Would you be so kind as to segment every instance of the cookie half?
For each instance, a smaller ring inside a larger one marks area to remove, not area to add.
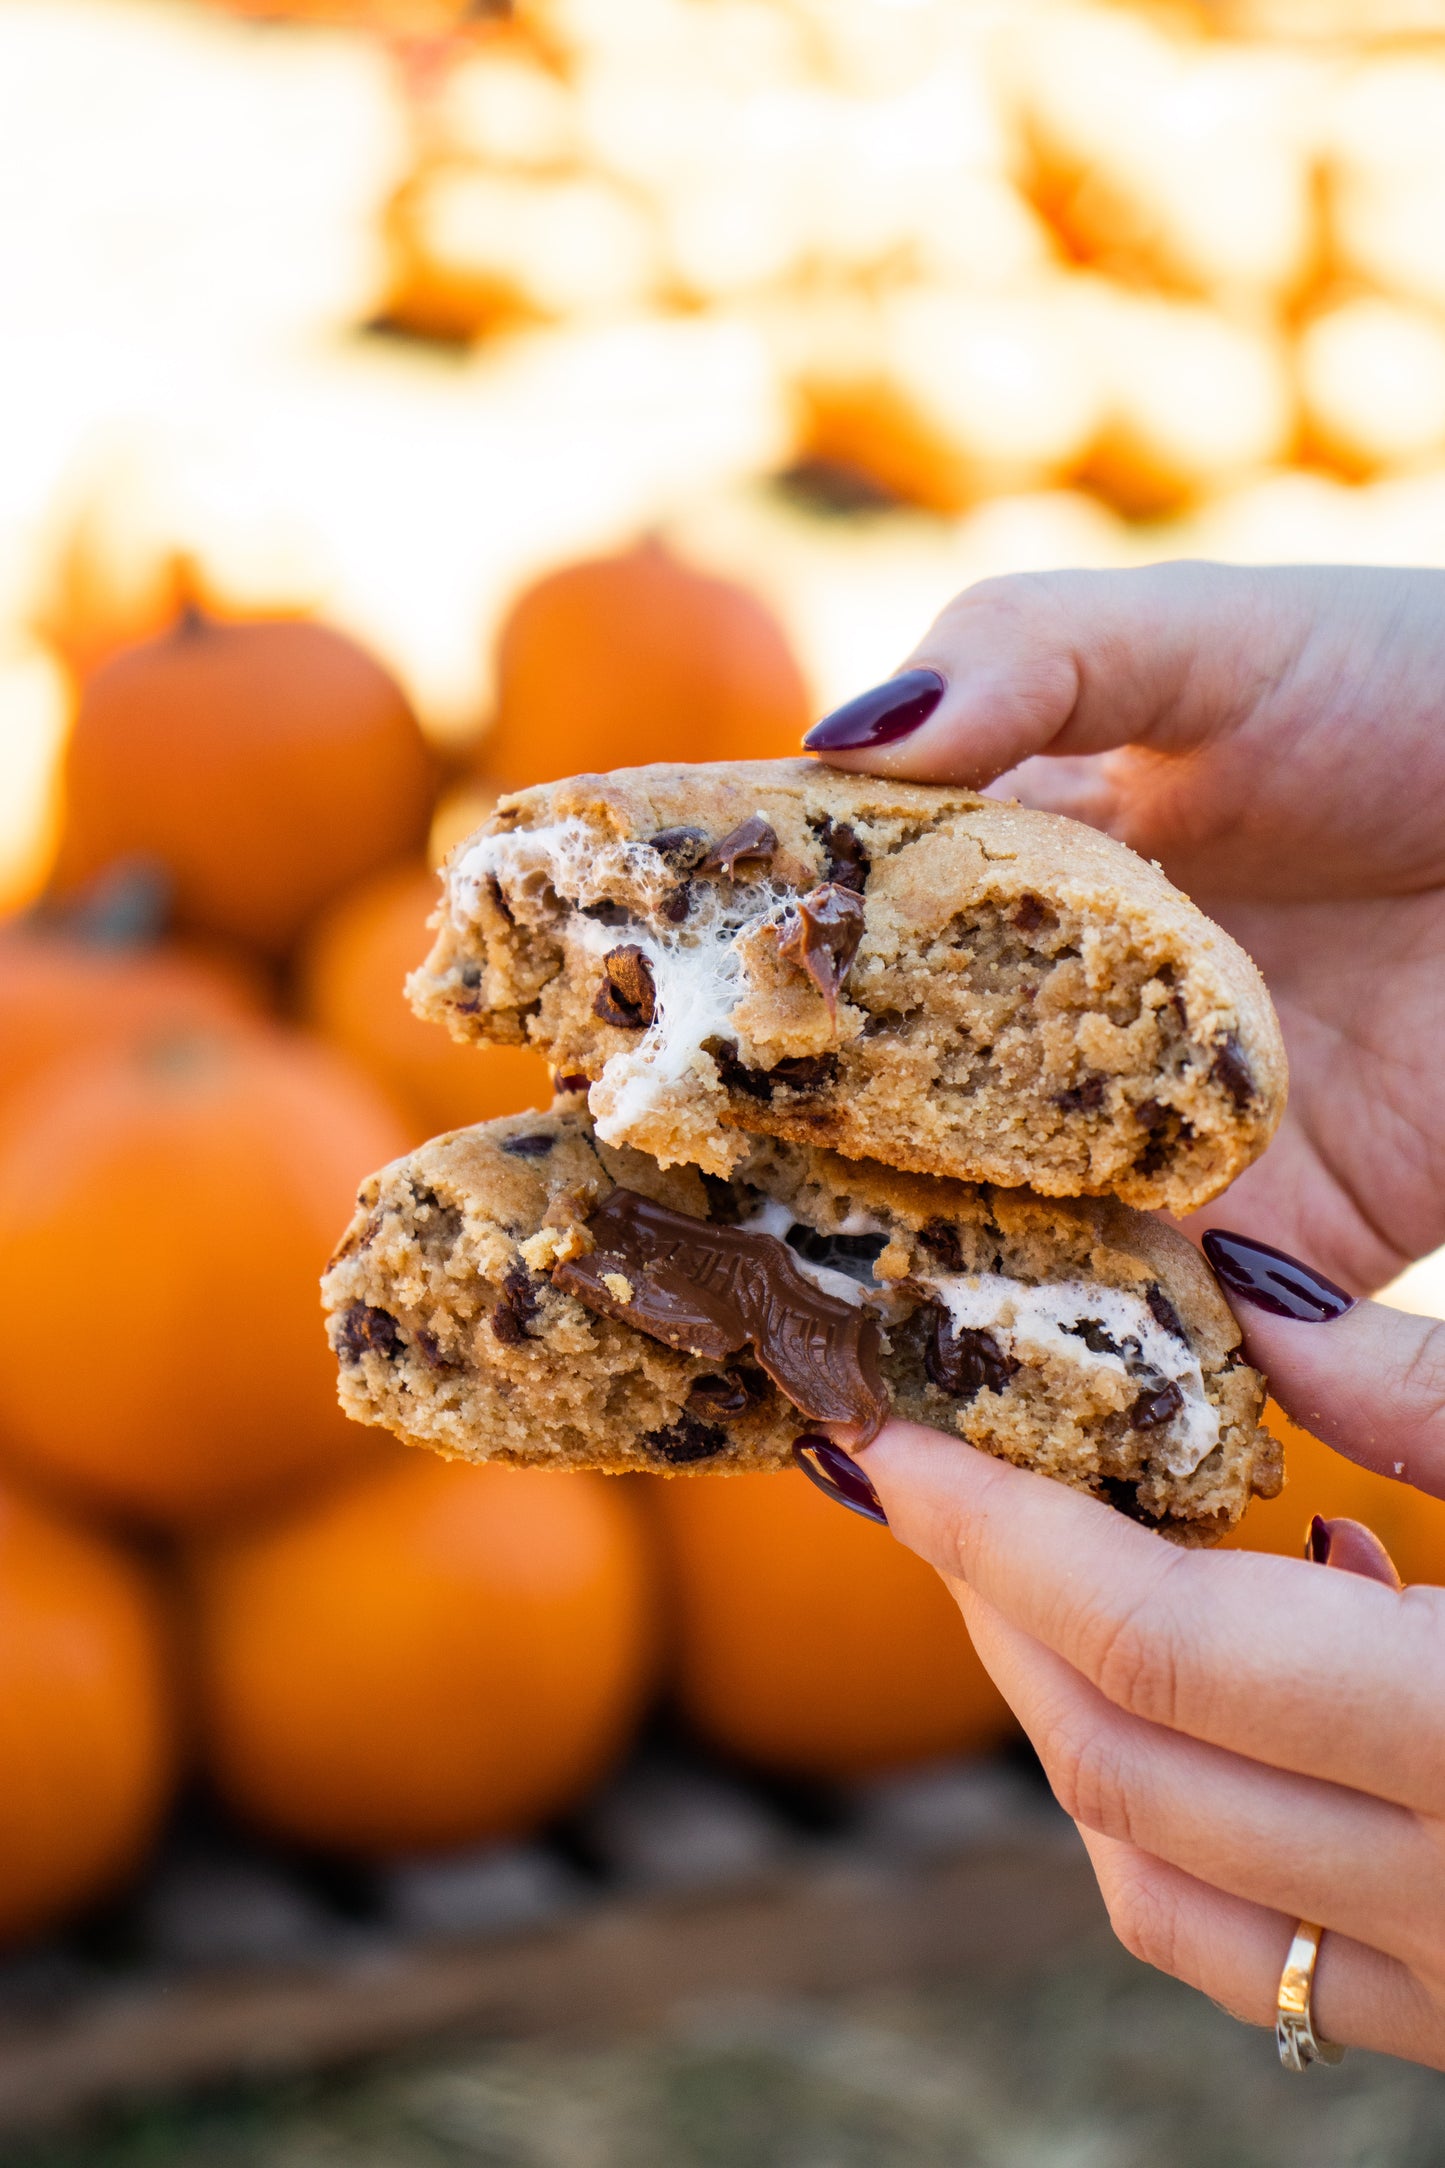
[[[451,854],[436,945],[408,987],[419,1014],[444,1022],[457,1038],[538,1046],[562,1075],[586,1078],[600,1138],[722,1175],[741,1165],[758,1134],[823,1145],[899,1168],[1064,1195],[1116,1195],[1138,1206],[1190,1211],[1213,1197],[1265,1148],[1284,1108],[1286,1061],[1270,999],[1250,958],[1149,863],[1083,825],[964,792],[858,778],[803,760],[690,767],[659,766],[569,780],[504,799],[487,826]]]
[[[1197,1251],[1175,1231],[1112,1200],[1061,1200],[905,1174],[777,1140],[759,1140],[727,1179],[602,1144],[577,1094],[541,1114],[511,1117],[437,1139],[370,1179],[322,1286],[346,1412],[451,1456],[557,1467],[692,1473],[784,1467],[799,1436],[825,1422],[840,1441],[865,1444],[891,1412],[922,1422],[1099,1496],[1184,1543],[1213,1542],[1239,1519],[1252,1494],[1273,1495],[1282,1482],[1278,1445],[1259,1425],[1265,1384],[1240,1356],[1238,1327]]]

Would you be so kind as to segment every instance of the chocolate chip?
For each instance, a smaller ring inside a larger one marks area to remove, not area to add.
[[[825,817],[818,832],[825,859],[825,881],[861,895],[865,890],[871,867],[871,861],[858,839],[853,828],[847,823],[834,823],[831,817]]]
[[[960,1232],[957,1226],[941,1220],[932,1220],[919,1231],[918,1239],[922,1247],[949,1271],[956,1272],[963,1270],[963,1256]]]
[[[481,965],[474,963],[467,963],[462,966],[459,975],[461,984],[469,990],[474,990],[480,985],[482,974]]]
[[[644,950],[636,944],[627,944],[608,952],[603,960],[605,976],[593,1003],[593,1013],[606,1022],[630,1030],[644,1029],[652,1022],[655,1011],[655,990],[651,968]]]
[[[793,1057],[780,1061],[769,1070],[757,1070],[746,1067],[739,1059],[736,1041],[713,1037],[702,1042],[702,1050],[710,1055],[717,1066],[720,1080],[726,1088],[765,1102],[771,1101],[777,1087],[801,1094],[824,1089],[836,1080],[838,1065],[837,1054]]]
[[[426,1328],[420,1328],[416,1335],[417,1344],[428,1366],[440,1372],[452,1372],[461,1366],[444,1355],[436,1335]]]
[[[1095,1112],[1102,1104],[1105,1091],[1105,1078],[1096,1074],[1087,1076],[1077,1086],[1066,1089],[1054,1096],[1054,1104],[1067,1113]]]
[[[640,1442],[657,1458],[670,1465],[685,1465],[714,1457],[728,1446],[725,1430],[685,1413],[670,1426],[643,1435]]]
[[[490,874],[487,878],[487,889],[490,900],[503,919],[510,925],[515,925],[515,918],[508,901],[496,876]]]
[[[622,905],[610,900],[604,900],[581,907],[581,914],[605,926],[614,928],[626,926],[632,922],[630,912]]]
[[[651,848],[657,852],[672,869],[683,872],[692,872],[708,854],[706,834],[694,827],[678,826],[660,831],[649,839]]]
[[[932,1305],[933,1316],[925,1351],[925,1369],[929,1379],[952,1397],[971,1402],[981,1389],[1000,1394],[1020,1365],[1004,1353],[993,1335],[984,1329],[955,1328],[947,1311],[939,1305]]]
[[[1028,934],[1054,922],[1054,914],[1036,895],[1026,894],[1020,900],[1013,913],[1012,922],[1018,932]]]
[[[1177,1382],[1168,1381],[1141,1394],[1130,1409],[1128,1419],[1130,1427],[1137,1430],[1157,1428],[1168,1422],[1183,1407],[1183,1393]]]
[[[403,1335],[396,1319],[384,1309],[357,1302],[349,1307],[342,1317],[339,1354],[350,1366],[359,1363],[364,1353],[375,1352],[390,1362],[402,1353],[405,1344]]]
[[[692,894],[692,883],[685,880],[662,902],[661,915],[668,923],[676,925],[685,922],[691,910]]]
[[[784,1237],[789,1248],[809,1262],[841,1273],[863,1285],[876,1285],[873,1265],[888,1243],[886,1234],[852,1234],[826,1233],[795,1222]]]
[[[1150,1098],[1139,1102],[1134,1111],[1139,1122],[1148,1133],[1148,1141],[1133,1163],[1135,1170],[1148,1177],[1162,1171],[1180,1148],[1192,1139],[1195,1133],[1191,1125],[1175,1109]]]
[[[1174,1306],[1157,1283],[1151,1283],[1146,1292],[1147,1307],[1155,1320],[1164,1330],[1187,1346],[1189,1342],[1187,1332]]]
[[[1099,1493],[1106,1502],[1131,1519],[1145,1521],[1154,1518],[1143,1512],[1139,1503],[1137,1486],[1133,1481],[1115,1477],[1103,1477],[1099,1487]]]
[[[530,1158],[545,1156],[551,1151],[556,1140],[554,1133],[530,1132],[505,1139],[500,1149],[509,1155]]]
[[[1231,1032],[1218,1044],[1210,1070],[1211,1078],[1222,1087],[1240,1112],[1247,1110],[1255,1096],[1255,1081],[1236,1034]]]
[[[825,998],[831,1016],[836,1017],[837,998],[852,966],[864,932],[866,908],[861,897],[845,887],[828,884],[800,899],[782,930],[778,943],[779,955],[799,964]]]
[[[585,1074],[573,1073],[554,1077],[554,1088],[557,1093],[565,1094],[586,1093],[590,1088],[590,1080]]]
[[[708,1204],[708,1218],[713,1224],[736,1225],[743,1215],[741,1200],[733,1184],[723,1177],[703,1172],[701,1177]]]
[[[737,1365],[719,1374],[709,1374],[695,1380],[689,1392],[684,1413],[700,1420],[720,1421],[737,1416],[765,1397],[768,1387],[764,1374],[748,1366]]]
[[[715,845],[701,861],[698,870],[706,874],[720,874],[730,880],[757,880],[769,871],[778,847],[778,839],[771,825],[758,813],[743,821]],[[739,875],[740,866],[746,869]]]
[[[832,1052],[818,1055],[793,1057],[778,1062],[766,1075],[772,1084],[796,1093],[809,1093],[825,1089],[836,1081],[838,1070],[838,1056]]]
[[[1126,1348],[1110,1335],[1100,1320],[1084,1319],[1064,1328],[1070,1335],[1080,1338],[1093,1353],[1123,1357]],[[1132,1346],[1137,1350],[1137,1342],[1130,1342]]]
[[[740,1091],[762,1100],[772,1099],[772,1084],[766,1072],[748,1069],[740,1060],[736,1041],[712,1036],[702,1042],[702,1048],[713,1060],[724,1088],[730,1091]]]
[[[525,1328],[535,1316],[540,1306],[540,1292],[524,1265],[513,1265],[502,1282],[500,1299],[491,1313],[491,1326],[496,1337],[508,1346],[521,1345],[529,1336]]]

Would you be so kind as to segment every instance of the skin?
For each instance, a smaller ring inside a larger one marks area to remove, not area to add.
[[[1376,1287],[1445,1239],[1445,1155],[1433,1087],[1445,1064],[1445,829],[1445,574],[1171,564],[1136,572],[1012,577],[972,587],[950,604],[903,667],[932,666],[949,684],[938,710],[910,739],[829,761],[911,780],[969,782],[1092,822],[1163,864],[1260,962],[1281,1015],[1291,1063],[1290,1110],[1269,1155],[1187,1227],[1227,1226],[1289,1250],[1354,1292]],[[1445,2067],[1445,1590],[1403,1589],[1300,1561],[1239,1553],[1182,1553],[1094,1501],[915,1425],[891,1424],[861,1458],[899,1538],[934,1564],[954,1591],[982,1657],[1033,1739],[1060,1800],[1081,1827],[1116,1931],[1131,1950],[1255,2023],[1272,2024],[1279,1976],[1296,1918],[1327,1927],[1315,1978],[1314,2019],[1322,2036]],[[1445,1497],[1445,1326],[1363,1302],[1337,1322],[1304,1326],[1237,1305],[1248,1352],[1287,1411],[1351,1460]]]

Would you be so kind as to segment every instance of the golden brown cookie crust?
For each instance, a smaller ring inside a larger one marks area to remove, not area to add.
[[[1286,1060],[1270,999],[1250,958],[1147,861],[1083,825],[968,792],[844,775],[808,760],[647,768],[573,779],[506,798],[483,830],[452,853],[435,946],[409,985],[415,1007],[462,1039],[536,1044],[562,1073],[587,1077],[601,1135],[670,1163],[727,1173],[764,1134],[924,1173],[1189,1212],[1215,1196],[1265,1148],[1284,1109]],[[863,930],[835,995],[802,960],[798,906],[831,880],[832,890],[863,884]],[[750,820],[772,831],[774,848],[727,871],[705,856]]]
[[[441,1137],[371,1178],[323,1283],[345,1410],[449,1456],[566,1468],[692,1473],[782,1468],[806,1422],[754,1369],[746,1407],[722,1422],[698,1419],[699,1384],[718,1364],[668,1347],[552,1286],[556,1265],[589,1249],[588,1218],[619,1183],[702,1222],[768,1212],[825,1242],[864,1226],[877,1254],[866,1299],[887,1319],[883,1371],[893,1411],[1105,1498],[1178,1542],[1211,1543],[1238,1521],[1251,1495],[1274,1495],[1281,1482],[1279,1447],[1259,1425],[1264,1382],[1240,1357],[1238,1328],[1200,1256],[1181,1235],[1113,1200],[1053,1200],[893,1171],[777,1140],[760,1140],[729,1182],[684,1165],[663,1171],[641,1154],[600,1144],[576,1093],[544,1113],[513,1117]],[[989,1301],[1052,1303],[1068,1325],[1034,1340],[998,1328],[986,1381],[946,1390],[930,1350],[948,1288],[986,1289]],[[1181,1429],[1138,1424],[1164,1331],[1176,1367],[1195,1378],[1213,1442],[1192,1467],[1180,1460]],[[1144,1337],[1125,1360],[1119,1339],[1118,1315],[1138,1317]]]

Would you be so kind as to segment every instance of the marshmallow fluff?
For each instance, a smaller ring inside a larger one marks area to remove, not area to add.
[[[1158,1459],[1171,1475],[1191,1475],[1219,1441],[1219,1418],[1205,1391],[1200,1364],[1192,1349],[1155,1320],[1143,1299],[1127,1291],[1077,1279],[1030,1285],[995,1273],[927,1277],[922,1282],[947,1310],[954,1328],[988,1330],[1003,1352],[1026,1364],[1030,1350],[1053,1355],[1080,1366],[1105,1368],[1122,1376],[1149,1375],[1178,1387],[1183,1401],[1178,1413],[1161,1429]],[[1088,1345],[1078,1328],[1094,1325],[1120,1352]]]
[[[1139,1295],[1097,1282],[1074,1279],[1031,1284],[996,1273],[946,1275],[916,1274],[916,1282],[946,1309],[954,1329],[986,1330],[1004,1353],[1022,1364],[1045,1353],[1084,1369],[1103,1369],[1138,1381],[1177,1385],[1183,1401],[1176,1415],[1160,1427],[1157,1460],[1171,1475],[1190,1476],[1219,1442],[1220,1416],[1206,1394],[1200,1362],[1188,1345],[1159,1322]],[[790,1242],[797,1268],[825,1293],[860,1305],[874,1292],[888,1312],[889,1283],[860,1277],[815,1262],[796,1246]],[[766,1198],[745,1225],[787,1242],[799,1223],[783,1202]],[[835,1230],[841,1234],[884,1236],[882,1226],[856,1210]],[[1108,1339],[1119,1352],[1088,1343],[1080,1334],[1080,1327],[1095,1327],[1094,1340]]]
[[[717,1074],[704,1042],[728,1035],[734,1010],[749,988],[741,943],[763,926],[781,920],[794,892],[766,879],[723,887],[699,882],[688,920],[675,928],[657,923],[663,902],[677,885],[677,873],[649,843],[620,840],[599,843],[596,832],[575,818],[540,827],[483,836],[463,855],[452,879],[452,920],[464,932],[478,915],[480,889],[488,879],[500,882],[517,924],[562,934],[598,961],[623,941],[642,950],[654,985],[654,1017],[636,1045],[611,1055],[590,1087],[588,1104],[601,1140],[614,1144],[636,1142],[636,1126],[661,1108],[685,1112],[685,1088],[702,1064]],[[635,899],[626,927],[579,915],[621,891]],[[650,1145],[662,1165],[678,1163]]]

